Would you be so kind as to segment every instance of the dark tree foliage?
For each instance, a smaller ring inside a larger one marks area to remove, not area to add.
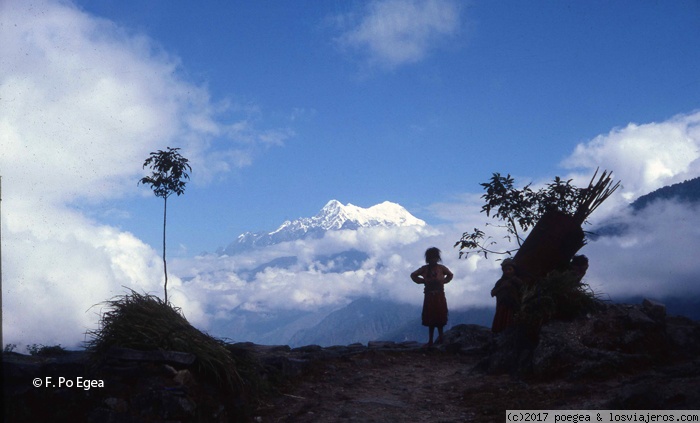
[[[514,179],[509,174],[505,177],[498,173],[494,173],[489,182],[480,184],[486,192],[481,197],[486,201],[480,210],[488,216],[499,220],[504,223],[491,226],[506,228],[507,234],[506,238],[509,242],[515,239],[518,248],[501,251],[495,250],[496,241],[476,227],[473,232],[465,232],[455,246],[460,248],[460,257],[467,257],[469,253],[483,254],[487,259],[489,253],[510,255],[519,248],[524,240],[522,234],[532,228],[547,211],[554,210],[559,210],[569,214],[575,214],[583,189],[571,185],[571,180],[564,181],[558,175],[551,183],[536,191],[531,188],[531,184],[527,184],[521,189],[516,188]]]
[[[152,171],[152,175],[144,177],[139,180],[139,184],[149,185],[156,196],[164,199],[163,236],[163,259],[165,279],[164,288],[165,303],[168,303],[167,286],[168,281],[166,255],[166,232],[167,210],[167,198],[174,193],[178,195],[183,194],[185,190],[186,180],[190,180],[187,172],[192,170],[187,159],[179,154],[179,148],[175,148],[167,147],[167,151],[158,150],[157,152],[151,152],[149,157],[144,161],[143,168],[149,167]]]
[[[150,185],[156,196],[160,197],[165,199],[175,192],[178,196],[184,193],[186,183],[184,180],[190,179],[187,171],[192,171],[188,160],[179,154],[180,148],[175,148],[167,147],[167,151],[158,150],[157,152],[151,152],[150,157],[145,160],[142,168],[150,167],[153,171],[151,175],[141,178],[140,183]]]
[[[587,188],[580,188],[571,184],[572,179],[564,180],[557,176],[546,186],[536,191],[528,184],[521,189],[516,188],[515,181],[509,174],[505,177],[498,173],[494,173],[489,182],[480,184],[485,192],[482,196],[485,202],[480,211],[503,223],[490,226],[505,228],[507,232],[506,239],[511,243],[514,237],[517,248],[500,251],[495,249],[497,242],[483,231],[477,228],[472,232],[465,232],[455,246],[460,248],[460,258],[467,257],[469,253],[483,254],[487,259],[489,253],[493,254],[510,255],[522,247],[525,240],[522,235],[536,225],[543,216],[555,213],[569,217],[573,225],[581,226],[590,214],[618,188],[620,183],[612,183],[611,172],[604,171],[596,183],[597,170]]]

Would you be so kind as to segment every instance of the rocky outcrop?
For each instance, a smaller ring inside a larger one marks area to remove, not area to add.
[[[521,328],[513,328],[502,335],[493,339],[487,348],[488,353],[478,368],[488,373],[509,373],[528,378],[543,379],[567,378],[571,379],[608,378],[616,374],[631,373],[652,366],[665,365],[684,360],[691,360],[700,353],[700,323],[680,316],[667,316],[663,305],[646,299],[641,305],[601,303],[599,311],[571,321],[551,321],[542,326],[538,334],[534,337],[532,332]]]

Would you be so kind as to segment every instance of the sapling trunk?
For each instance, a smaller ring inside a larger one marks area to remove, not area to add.
[[[165,279],[164,288],[164,298],[166,305],[168,302],[167,286],[168,282],[167,266],[166,257],[166,231],[167,209],[167,195],[164,199],[164,213],[163,236],[163,253],[164,275]]]

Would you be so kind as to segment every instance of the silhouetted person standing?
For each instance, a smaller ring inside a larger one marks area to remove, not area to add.
[[[422,312],[422,325],[429,327],[429,339],[428,346],[433,346],[434,329],[438,327],[438,336],[437,343],[443,342],[443,329],[448,320],[448,311],[446,299],[444,291],[444,284],[449,283],[453,278],[453,274],[446,266],[439,264],[442,260],[440,255],[441,251],[438,248],[432,247],[425,251],[425,260],[427,264],[414,271],[411,275],[411,279],[418,284],[424,284],[424,300]]]

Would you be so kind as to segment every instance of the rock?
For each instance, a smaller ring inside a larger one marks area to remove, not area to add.
[[[535,345],[532,339],[528,337],[526,331],[518,327],[512,327],[493,337],[485,346],[486,356],[476,367],[477,370],[485,372],[489,374],[499,374],[506,373],[514,375],[525,373],[527,374],[531,373],[532,361],[532,353]]]
[[[445,350],[452,352],[456,352],[468,354],[476,354],[483,353],[485,347],[493,338],[493,334],[490,329],[482,326],[470,324],[461,324],[453,327],[443,335],[443,341]]]
[[[321,346],[317,345],[306,345],[308,346],[304,346],[293,349],[292,351],[306,353],[310,352],[312,353],[322,351],[323,349]]]
[[[128,403],[124,399],[112,397],[104,399],[104,404],[111,410],[117,413],[123,414],[127,412],[129,407]]]
[[[595,378],[604,378],[621,371],[649,365],[652,359],[646,354],[637,354],[586,346],[571,330],[571,322],[552,322],[541,329],[539,342],[533,351],[531,366],[532,375],[541,379],[563,378],[568,379]]]
[[[396,348],[397,346],[398,345],[394,342],[388,341],[370,341],[368,344],[368,348],[373,349],[379,349]]]
[[[647,299],[643,299],[642,305],[646,313],[655,320],[663,320],[666,316],[666,306],[659,302],[653,300]]]
[[[680,316],[670,316],[666,318],[666,331],[669,342],[672,347],[673,356],[690,357],[697,357],[700,353],[700,324],[688,318]]]
[[[186,365],[190,365],[194,363],[196,356],[192,354],[188,353],[172,351],[162,351],[158,350],[148,351],[141,351],[128,348],[121,348],[111,347],[107,353],[107,357],[111,359],[127,360],[132,361],[145,361],[160,362]]]

